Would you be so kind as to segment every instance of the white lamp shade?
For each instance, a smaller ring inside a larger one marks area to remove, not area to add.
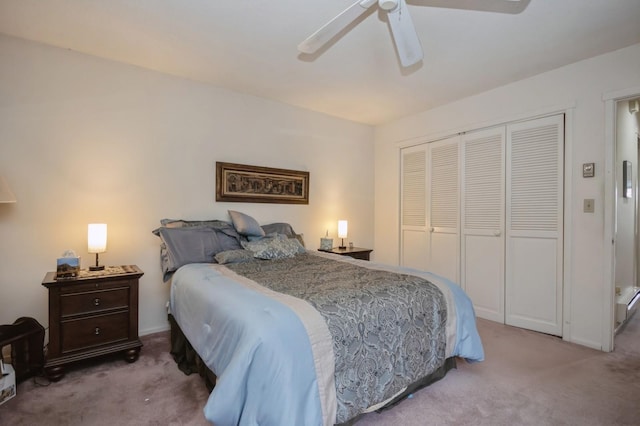
[[[88,224],[88,253],[102,253],[106,251],[107,245],[107,224]]]
[[[16,198],[15,196],[9,187],[9,186],[4,178],[0,176],[0,203],[14,203],[16,202]]]
[[[338,223],[338,238],[347,238],[348,224],[347,220],[339,220]]]

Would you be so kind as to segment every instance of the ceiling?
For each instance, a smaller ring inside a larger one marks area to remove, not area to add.
[[[314,55],[299,54],[297,44],[352,4],[353,0],[0,0],[0,33],[40,42],[195,80],[370,125],[381,124],[571,63],[640,42],[640,0],[406,0],[424,51],[424,61],[407,69],[400,67],[384,13],[373,8]]]

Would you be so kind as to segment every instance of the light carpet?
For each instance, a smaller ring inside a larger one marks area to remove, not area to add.
[[[396,426],[451,425],[582,425],[640,425],[640,315],[636,315],[617,337],[615,352],[607,353],[564,342],[558,338],[479,319],[478,326],[485,347],[486,361],[474,364],[458,361],[458,369],[450,371],[444,379],[416,393],[396,406],[381,413],[370,413],[359,420],[355,426],[392,425]],[[201,378],[196,375],[186,376],[178,370],[169,353],[169,332],[164,332],[142,337],[144,345],[137,363],[128,364],[120,357],[109,357],[98,362],[84,362],[70,369],[61,381],[47,386],[36,385],[44,379],[28,380],[18,385],[17,396],[0,407],[0,425],[208,425],[201,412],[208,395]]]

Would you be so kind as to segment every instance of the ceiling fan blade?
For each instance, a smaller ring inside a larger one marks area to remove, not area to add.
[[[402,67],[408,67],[420,61],[423,57],[423,53],[420,41],[418,37],[407,7],[405,0],[399,0],[398,5],[396,8],[388,12],[389,23],[391,31],[397,50]]]
[[[345,10],[322,27],[298,45],[298,50],[303,53],[313,54],[357,18],[364,13],[371,7],[377,4],[377,0],[359,0]]]
[[[412,0],[410,4],[422,6],[426,6],[438,8],[453,9],[473,11],[481,11],[497,13],[512,14],[518,14],[524,11],[532,0],[420,0],[422,1]]]

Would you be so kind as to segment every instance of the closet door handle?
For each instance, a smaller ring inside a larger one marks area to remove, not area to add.
[[[435,230],[435,228],[434,227],[430,227],[429,230],[429,232],[433,233]]]
[[[497,237],[501,235],[501,231],[499,230],[495,230],[493,234]]]

